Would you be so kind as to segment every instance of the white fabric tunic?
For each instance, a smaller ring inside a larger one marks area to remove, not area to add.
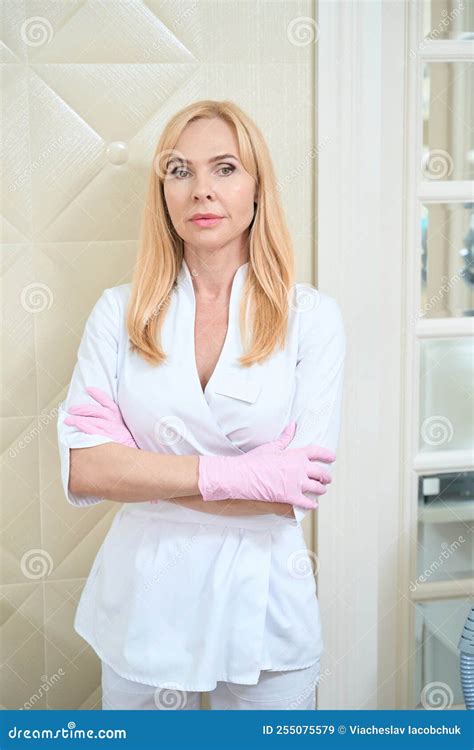
[[[95,559],[76,612],[74,628],[93,648],[99,657],[123,677],[146,684],[196,691],[211,691],[218,681],[257,684],[261,669],[278,671],[302,668],[319,660],[323,646],[314,574],[300,523],[308,511],[293,507],[294,516],[285,518],[270,512],[256,516],[228,516],[186,508],[170,500],[123,503]],[[91,385],[102,389],[119,405],[124,419],[140,449],[174,455],[205,454],[237,456],[277,437],[293,418],[298,428],[289,448],[313,443],[336,450],[341,416],[345,338],[340,308],[333,298],[306,284],[296,284],[291,297],[287,344],[263,363],[244,368],[236,361],[243,351],[239,333],[239,305],[249,263],[240,266],[233,277],[227,334],[217,365],[203,393],[196,366],[194,338],[195,298],[190,271],[184,260],[162,326],[162,345],[169,359],[161,366],[152,366],[130,351],[125,319],[131,284],[106,289],[96,303],[86,323],[67,397],[59,406],[58,433],[63,488],[68,502],[84,507],[103,502],[105,498],[77,496],[69,490],[70,448],[90,447],[113,441],[105,436],[86,434],[64,423],[69,406],[94,401],[84,389]]]

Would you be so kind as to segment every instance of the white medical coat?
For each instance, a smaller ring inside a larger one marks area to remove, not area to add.
[[[300,522],[309,511],[293,508],[295,518],[285,518],[272,513],[256,516],[226,516],[187,509],[168,500],[122,504],[95,559],[76,612],[74,628],[122,677],[147,684],[208,692],[220,681],[256,685],[261,669],[286,670],[306,667],[319,659],[323,646],[315,581]],[[297,430],[289,448],[313,443],[335,450],[337,446],[342,404],[345,333],[339,306],[331,297],[306,284],[296,284],[290,302],[288,337],[284,350],[277,350],[266,362],[243,369],[236,360],[243,352],[239,332],[239,302],[249,263],[239,266],[233,278],[226,338],[216,366],[203,393],[196,366],[194,340],[195,298],[190,271],[184,259],[162,327],[162,345],[169,359],[161,366],[153,366],[129,350],[125,318],[131,284],[105,289],[88,317],[67,397],[59,406],[58,433],[63,488],[67,500],[75,506],[91,506],[105,499],[75,495],[69,488],[70,448],[90,447],[113,441],[109,437],[85,434],[63,422],[71,405],[94,401],[85,390],[86,385],[101,388],[118,404],[127,425],[140,449],[173,455],[210,454],[236,456],[276,437],[291,420],[297,420]]]

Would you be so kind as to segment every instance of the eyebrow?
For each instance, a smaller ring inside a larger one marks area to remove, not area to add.
[[[231,154],[222,154],[212,157],[208,161],[208,163],[213,163],[222,160],[231,158],[238,161],[237,157]],[[168,162],[168,166],[171,162],[176,161],[188,165],[192,165],[191,161],[181,157],[177,156],[171,156]]]

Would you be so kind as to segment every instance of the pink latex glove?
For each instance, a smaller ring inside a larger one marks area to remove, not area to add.
[[[101,389],[94,387],[86,387],[87,393],[98,402],[99,406],[88,404],[73,406],[68,409],[68,413],[74,415],[65,419],[65,424],[77,427],[80,431],[90,434],[98,434],[108,436],[116,442],[138,449],[136,442],[126,426],[118,405]],[[150,503],[155,504],[161,502],[160,500],[151,500]]]
[[[115,442],[134,448],[139,448],[124,422],[118,405],[101,389],[94,387],[87,387],[86,392],[100,404],[84,404],[70,407],[67,412],[72,415],[64,420],[65,424],[72,426],[87,434],[102,435],[109,437]]]
[[[198,485],[204,500],[209,501],[234,498],[287,503],[305,509],[315,509],[319,504],[303,494],[306,490],[320,495],[326,492],[324,485],[332,481],[330,474],[313,461],[333,462],[336,457],[335,453],[321,446],[311,445],[293,449],[286,447],[294,436],[296,424],[293,420],[283,431],[278,439],[261,445],[250,451],[238,456],[226,456],[200,455],[199,460]]]

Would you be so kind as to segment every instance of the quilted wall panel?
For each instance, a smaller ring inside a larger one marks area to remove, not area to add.
[[[80,510],[67,504],[62,494],[56,438],[56,406],[65,396],[86,318],[104,288],[129,281],[137,245],[140,216],[154,147],[164,124],[180,107],[202,98],[232,99],[250,113],[266,136],[272,154],[298,258],[298,279],[311,282],[314,235],[315,45],[314,2],[295,0],[266,1],[203,0],[199,2],[145,0],[3,0],[2,9],[2,293],[2,489],[0,610],[2,655],[0,676],[2,708],[100,709],[100,662],[73,628],[74,613],[84,582],[118,505],[111,502]]]

